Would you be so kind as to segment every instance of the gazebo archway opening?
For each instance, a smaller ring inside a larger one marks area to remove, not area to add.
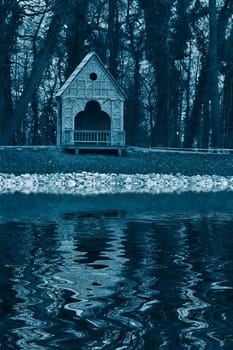
[[[85,109],[77,114],[75,118],[75,123],[74,139],[75,143],[97,143],[95,144],[103,143],[107,144],[110,143],[111,133],[111,119],[107,113],[101,110],[100,104],[96,100],[92,100],[87,102]]]

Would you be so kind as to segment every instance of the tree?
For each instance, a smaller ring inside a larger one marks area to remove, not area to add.
[[[223,137],[220,118],[219,107],[219,102],[218,79],[218,52],[217,29],[217,17],[216,0],[209,0],[209,71],[210,93],[211,110],[212,132],[212,146],[217,147],[223,147],[223,140],[222,142]]]
[[[192,35],[190,25],[190,9],[192,1],[188,0],[179,0],[174,5],[172,13],[175,13],[171,16],[170,25],[171,27],[169,37],[169,58],[171,67],[170,80],[170,99],[169,122],[169,129],[168,142],[170,146],[179,147],[182,142],[182,124],[185,113],[188,113],[189,109],[190,97],[190,61],[191,54],[190,48],[192,47],[190,43],[192,39]],[[186,94],[187,99],[183,98]]]
[[[132,79],[128,86],[127,117],[127,124],[126,122],[127,130],[127,142],[132,145],[137,145],[140,141],[140,130],[142,126],[141,103],[141,93],[142,78],[140,74],[140,64],[142,60],[143,56],[144,48],[144,34],[145,36],[144,24],[140,8],[138,2],[134,0],[127,0],[126,18],[126,22],[127,38],[126,44],[128,51],[128,55],[131,57],[133,65],[133,70]]]
[[[120,49],[120,31],[119,10],[119,0],[108,0],[108,22],[107,41],[107,45],[109,53],[109,64],[108,62],[109,69],[112,75],[116,78],[117,76],[118,60],[118,56]]]
[[[19,99],[16,104],[14,109],[9,115],[2,128],[0,138],[0,144],[9,144],[12,140],[15,132],[19,127],[27,111],[28,105],[35,93],[38,87],[42,77],[42,75],[48,63],[55,48],[59,33],[66,18],[64,14],[67,7],[67,1],[63,0],[57,0],[54,4],[52,9],[53,14],[47,31],[45,37],[41,43],[40,48],[38,52],[37,58],[33,65],[28,81]]]
[[[225,0],[224,4],[216,10],[216,3],[209,3],[209,6],[203,5],[197,1],[193,10],[192,21],[192,29],[195,35],[196,45],[193,47],[199,51],[199,57],[200,67],[197,73],[196,82],[194,86],[194,96],[192,105],[190,109],[190,116],[186,119],[184,147],[192,147],[194,144],[199,147],[207,148],[211,145],[215,147],[223,147],[224,142],[223,121],[225,119],[224,115],[221,111],[222,107],[219,100],[219,89],[220,87],[218,79],[221,60],[225,66],[227,44],[226,35],[229,19],[232,14],[233,4],[230,0]],[[225,74],[225,69],[221,68],[223,74]]]
[[[11,76],[11,57],[12,53],[15,48],[17,33],[19,26],[21,22],[22,14],[22,8],[17,0],[13,0],[8,2],[2,1],[0,3],[0,34],[1,38],[0,45],[0,135],[4,134],[4,128],[7,122],[8,123],[11,116],[13,112],[12,89]]]
[[[218,42],[219,72],[221,74],[223,81],[222,99],[220,99],[220,117],[222,120],[220,127],[221,127],[221,132],[224,138],[223,143],[224,147],[233,148],[233,117],[232,119],[233,111],[233,92],[232,94],[233,88],[233,57],[232,53],[233,37],[233,30],[230,19],[232,15],[233,11],[233,2],[230,0],[225,0],[225,1],[218,14],[218,21],[217,25],[218,31]]]
[[[233,41],[233,27],[226,41],[224,52],[224,64],[221,69],[224,74],[222,106],[222,117],[224,121],[224,128],[225,142],[224,146],[228,148],[233,148],[233,55],[232,51]]]
[[[171,14],[171,8],[173,1],[169,2],[160,0],[145,0],[140,2],[144,10],[146,27],[147,53],[147,57],[154,67],[156,78],[157,89],[156,106],[156,123],[153,138],[153,145],[162,146],[168,146],[168,140],[169,117],[170,101],[170,71],[171,73],[168,50],[168,44],[169,22]]]
[[[70,5],[70,11],[71,15],[68,21],[67,25],[65,45],[65,49],[67,52],[67,58],[66,77],[68,77],[76,67],[86,53],[88,49],[88,47],[85,43],[90,41],[90,32],[89,25],[87,19],[88,14],[89,0],[83,0],[75,2],[73,0]]]
[[[232,89],[233,83],[232,52],[233,32],[230,20],[233,12],[233,0],[226,0],[205,2],[198,0],[80,0],[43,0],[39,1],[9,0],[0,2],[0,34],[2,39],[0,43],[0,144],[19,143],[39,144],[53,142],[55,133],[55,113],[54,98],[55,92],[82,59],[88,51],[95,50],[109,67],[110,71],[128,94],[125,117],[125,124],[128,143],[136,145],[167,146],[178,147],[182,145],[189,147],[233,147]]]

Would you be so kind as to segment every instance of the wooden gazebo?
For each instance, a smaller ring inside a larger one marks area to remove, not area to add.
[[[58,91],[56,95],[58,109],[57,126],[57,145],[65,146],[63,148],[74,148],[77,154],[80,149],[116,149],[120,155],[125,145],[125,135],[123,121],[124,102],[126,97],[124,92],[116,81],[105,67],[98,55],[94,52],[88,54],[77,67]]]

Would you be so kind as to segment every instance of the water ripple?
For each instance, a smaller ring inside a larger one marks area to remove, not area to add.
[[[10,349],[43,350],[57,349],[148,350],[154,349],[163,350],[177,349],[182,350],[192,350],[231,349],[233,344],[232,329],[233,311],[232,296],[232,213],[192,214],[183,213],[137,212],[118,210],[80,211],[76,210],[54,217],[55,222],[37,218],[26,222],[16,220],[0,222],[0,257],[1,261],[0,298],[0,347]]]

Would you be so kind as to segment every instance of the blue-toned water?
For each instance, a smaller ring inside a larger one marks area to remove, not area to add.
[[[231,192],[218,193],[196,193],[151,195],[147,194],[131,194],[84,196],[77,196],[5,194],[0,197],[0,349],[48,349],[128,349],[233,349],[233,200]]]

